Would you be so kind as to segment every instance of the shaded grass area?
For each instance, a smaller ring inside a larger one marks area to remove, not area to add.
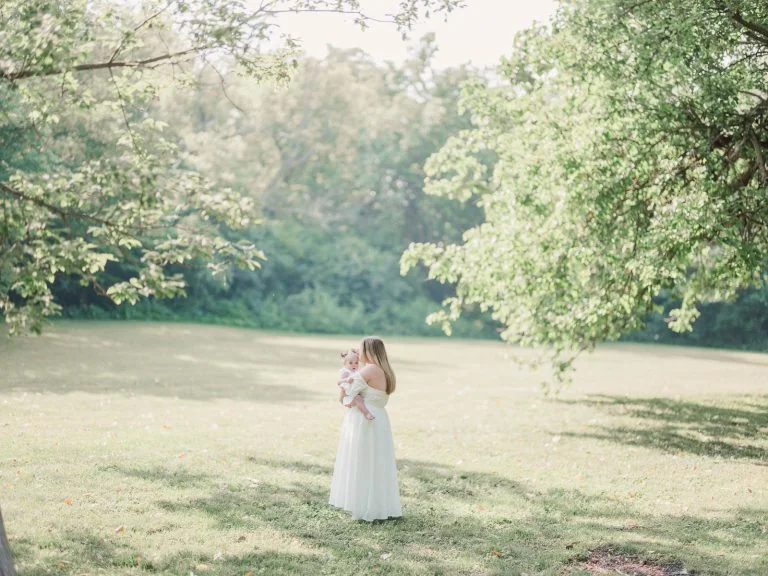
[[[689,548],[703,574],[716,567],[730,574],[723,557],[705,550],[727,547],[734,553],[749,553],[765,532],[768,509],[744,509],[720,519],[645,514],[610,499],[562,489],[542,491],[494,474],[462,472],[428,462],[400,461],[403,476],[409,487],[403,494],[410,514],[400,519],[370,523],[349,521],[344,514],[326,505],[331,468],[301,461],[255,461],[263,471],[279,469],[301,472],[302,482],[287,485],[265,482],[254,485],[233,484],[222,488],[191,475],[203,491],[191,499],[152,501],[150,508],[157,507],[180,521],[198,523],[201,517],[208,530],[224,533],[232,542],[247,541],[249,533],[268,527],[307,546],[307,551],[290,553],[275,551],[251,552],[217,556],[189,550],[149,560],[141,550],[113,544],[86,531],[69,533],[41,544],[60,554],[55,567],[32,567],[23,574],[70,574],[85,568],[171,574],[203,573],[208,574],[358,574],[362,569],[389,574],[499,574],[552,573],[552,567],[564,567],[587,556],[594,545],[617,544],[624,553],[637,554],[658,563],[678,562],[681,544]],[[177,470],[112,469],[116,472],[174,487],[186,472]],[[522,517],[512,518],[483,504],[496,500],[527,511]],[[28,541],[16,543],[20,562],[33,559],[35,547]],[[452,504],[457,500],[482,514],[459,512]],[[754,575],[768,570],[768,561],[764,558],[756,560]],[[653,542],[653,551],[649,553],[648,542]]]
[[[342,410],[334,401],[338,351],[352,339],[286,336],[210,327],[72,324],[38,339],[14,342],[0,349],[0,499],[21,575],[306,575],[516,575],[583,576],[597,549],[705,576],[764,576],[767,572],[768,508],[766,450],[768,360],[761,356],[676,354],[676,350],[620,346],[603,349],[580,365],[575,385],[559,402],[542,399],[535,377],[509,363],[506,347],[488,343],[388,340],[400,387],[387,407],[394,427],[404,517],[366,524],[326,504]],[[635,376],[642,370],[657,369],[667,380]]]
[[[685,453],[702,456],[751,460],[768,465],[768,396],[755,396],[730,406],[664,398],[632,398],[620,396],[596,395],[579,402],[603,410],[611,414],[629,417],[633,422],[632,426],[621,425],[603,426],[596,432],[565,432],[570,436],[578,438],[590,438],[677,453]]]

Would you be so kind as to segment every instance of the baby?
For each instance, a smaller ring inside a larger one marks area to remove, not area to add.
[[[368,410],[360,393],[365,387],[365,383],[361,376],[357,373],[359,366],[359,355],[357,350],[353,348],[345,352],[341,353],[343,363],[343,367],[340,372],[338,385],[344,390],[345,394],[342,401],[345,406],[354,405],[363,413],[368,420],[376,419]]]

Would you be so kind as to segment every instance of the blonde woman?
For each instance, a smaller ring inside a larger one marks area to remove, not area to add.
[[[329,503],[352,513],[352,518],[370,521],[401,516],[401,508],[396,465],[391,427],[385,407],[389,397],[395,390],[396,378],[388,359],[384,343],[377,337],[365,337],[360,346],[360,361],[365,365],[359,372],[365,382],[365,386],[361,393],[366,405],[376,419],[369,420],[358,410],[349,410],[343,420],[331,487]],[[340,390],[340,402],[345,393]]]

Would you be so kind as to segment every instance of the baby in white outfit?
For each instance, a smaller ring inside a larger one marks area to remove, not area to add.
[[[365,389],[367,385],[362,377],[358,372],[359,364],[359,354],[354,348],[340,354],[344,365],[340,371],[338,385],[344,390],[345,394],[342,400],[343,404],[347,406],[352,405],[356,406],[365,416],[369,420],[374,420],[375,418],[369,411],[366,406],[363,397],[360,393]]]

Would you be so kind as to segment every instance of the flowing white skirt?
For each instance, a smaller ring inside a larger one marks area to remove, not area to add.
[[[348,409],[343,421],[335,463],[329,501],[331,505],[351,512],[353,518],[369,521],[401,516],[401,508],[393,440],[390,422],[385,407],[376,405],[374,388],[366,391],[374,394],[366,394],[366,404],[370,412],[375,416],[375,420],[370,421],[355,407]]]

